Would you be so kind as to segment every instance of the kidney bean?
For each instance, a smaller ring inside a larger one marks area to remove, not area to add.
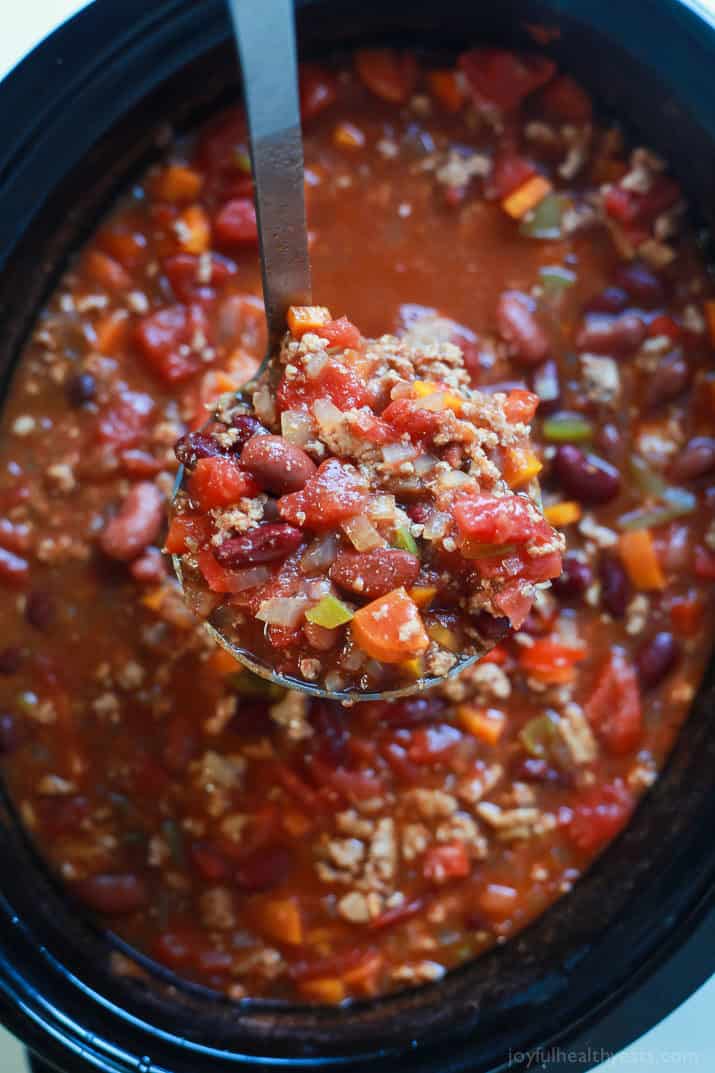
[[[163,502],[161,494],[154,484],[147,482],[138,482],[131,490],[124,501],[117,515],[108,522],[100,536],[100,545],[105,554],[111,558],[123,561],[128,561],[135,558],[157,538],[163,521]]]
[[[14,751],[20,745],[22,738],[22,733],[14,716],[11,713],[3,712],[0,715],[0,755],[6,755]]]
[[[25,618],[30,625],[40,630],[46,630],[53,624],[56,614],[56,605],[52,596],[46,592],[39,590],[30,593],[27,598],[25,608]]]
[[[623,449],[623,438],[619,429],[616,425],[608,422],[599,426],[596,433],[596,445],[611,459],[616,459],[621,456]]]
[[[419,559],[407,551],[391,548],[379,548],[366,552],[342,551],[329,569],[329,577],[339,586],[351,592],[356,593],[371,600],[400,587],[409,588],[416,580],[420,567]]]
[[[261,849],[246,857],[234,874],[235,883],[243,890],[256,891],[270,888],[285,878],[290,870],[292,863],[292,855],[287,848],[279,846],[272,849]]]
[[[427,722],[433,722],[443,715],[447,704],[444,698],[431,694],[427,696],[414,696],[391,701],[375,702],[375,713],[378,717],[378,722],[382,722],[391,727],[411,727]]]
[[[97,387],[95,378],[90,373],[84,372],[75,374],[66,381],[65,388],[65,392],[70,405],[78,407],[94,400],[96,393]]]
[[[548,360],[535,369],[532,375],[532,388],[539,398],[539,414],[550,414],[560,406],[560,385],[558,367],[555,361]]]
[[[18,646],[7,646],[0,651],[0,675],[14,675],[20,668],[24,658],[23,650]]]
[[[510,626],[509,619],[505,617],[497,617],[486,611],[480,611],[477,615],[473,616],[473,625],[480,637],[489,642],[497,643],[506,637],[510,632]]]
[[[109,915],[122,915],[131,913],[148,905],[149,897],[145,882],[134,873],[100,873],[76,882],[73,889],[80,900],[97,912]]]
[[[0,518],[0,546],[10,551],[21,553],[29,550],[32,542],[31,537],[31,532],[29,526],[23,523],[14,523],[6,518]]]
[[[674,667],[680,656],[680,646],[672,634],[666,631],[660,631],[644,642],[637,652],[635,661],[642,687],[649,690],[659,685]]]
[[[239,432],[239,437],[234,443],[233,451],[239,452],[252,437],[258,435],[267,434],[268,430],[255,418],[249,415],[236,414],[232,417],[231,426]]]
[[[21,587],[26,583],[29,577],[29,564],[25,559],[4,548],[0,547],[0,582],[4,582],[9,585]]]
[[[586,591],[593,581],[593,574],[589,565],[571,554],[564,556],[562,563],[562,573],[559,577],[552,580],[552,590],[560,599],[576,599],[581,597]]]
[[[316,651],[329,651],[334,647],[340,636],[339,632],[334,629],[328,629],[307,621],[302,625],[303,633],[310,647]]]
[[[687,387],[691,377],[691,369],[681,351],[674,351],[662,358],[658,365],[648,379],[645,394],[645,402],[647,407],[654,408],[665,403],[669,402],[683,392]]]
[[[123,452],[120,459],[123,470],[131,479],[150,478],[161,472],[165,464],[149,452],[138,449],[130,449]]]
[[[500,336],[507,342],[511,356],[516,360],[531,365],[539,364],[547,357],[550,349],[548,337],[534,315],[534,303],[528,296],[516,291],[506,291],[499,298],[496,311],[497,326]]]
[[[308,479],[317,472],[317,467],[304,450],[279,436],[266,434],[253,436],[246,444],[241,452],[240,461],[242,468],[251,473],[263,488],[278,495],[282,495],[299,491],[303,488]]]
[[[601,604],[614,618],[623,618],[630,596],[631,587],[625,570],[619,559],[609,553],[603,553],[600,558],[599,565],[599,576],[601,583]]]
[[[616,314],[624,311],[628,305],[628,294],[620,287],[609,286],[599,293],[593,296],[586,304],[584,308],[584,313]]]
[[[715,437],[698,436],[690,440],[686,445],[676,456],[671,466],[671,476],[678,481],[687,481],[696,479],[710,473],[715,467]]]
[[[214,549],[214,555],[223,566],[238,567],[271,562],[284,558],[299,546],[303,538],[302,530],[287,523],[268,523],[260,526],[241,535],[226,540]]]
[[[616,317],[596,314],[587,316],[584,325],[577,334],[575,342],[578,350],[604,354],[627,355],[638,349],[645,337],[646,329],[642,319],[632,314],[626,314]]]
[[[580,502],[597,504],[607,502],[616,497],[620,491],[621,479],[619,471],[609,463],[590,453],[586,453],[573,445],[560,445],[554,457],[553,469],[556,479],[566,494]]]
[[[662,283],[649,267],[642,262],[635,261],[621,263],[616,267],[615,276],[617,285],[623,289],[642,306],[647,307],[662,305],[665,299],[665,291]]]
[[[200,458],[224,456],[226,452],[222,446],[211,436],[198,432],[191,432],[178,440],[174,447],[174,452],[178,461],[188,468],[192,468]]]
[[[136,559],[130,564],[129,571],[132,577],[137,581],[144,584],[161,582],[167,572],[165,558],[159,548],[150,546]]]

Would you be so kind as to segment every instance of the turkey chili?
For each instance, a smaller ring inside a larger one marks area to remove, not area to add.
[[[307,195],[316,291],[338,317],[348,311],[368,339],[390,330],[416,347],[434,340],[459,346],[473,387],[508,398],[529,391],[541,399],[531,431],[547,520],[567,538],[563,572],[538,598],[523,624],[482,662],[421,697],[341,707],[277,689],[241,670],[190,615],[163,554],[177,439],[201,428],[213,401],[251,376],[265,345],[245,124],[239,110],[216,117],[191,143],[179,143],[117,207],[72,264],[29,340],[5,408],[0,456],[0,749],[5,777],[29,832],[73,895],[122,936],[178,973],[230,994],[335,1003],[429,981],[516,932],[570,887],[623,826],[664,762],[697,687],[710,644],[715,547],[712,523],[715,299],[684,213],[680,190],[662,160],[595,118],[588,95],[544,58],[478,48],[441,67],[407,54],[362,51],[346,67],[302,69]],[[305,637],[319,661],[329,627],[318,623]],[[136,971],[117,955],[118,971]]]

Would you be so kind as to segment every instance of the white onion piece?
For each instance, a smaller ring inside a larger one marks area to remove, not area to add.
[[[387,494],[373,496],[368,506],[368,514],[372,520],[392,520],[395,514],[396,506],[395,496]]]
[[[255,413],[258,419],[264,424],[270,427],[274,422],[276,417],[275,402],[274,397],[270,390],[267,386],[261,386],[254,392],[252,401]]]
[[[448,409],[447,402],[447,393],[444,391],[438,391],[420,399],[417,403],[418,408],[433,412],[441,412]]]
[[[331,594],[334,590],[332,584],[328,578],[322,578],[305,584],[305,590],[312,601],[318,602],[324,597]]]
[[[399,442],[388,444],[382,447],[381,451],[384,461],[389,465],[399,465],[407,461],[411,461],[416,458],[418,453],[414,445]]]
[[[302,573],[309,574],[326,570],[334,561],[337,555],[337,537],[332,533],[326,533],[312,542],[306,550],[301,559],[300,566]]]
[[[318,398],[313,404],[313,414],[321,430],[329,433],[343,424],[345,419],[343,413],[328,399]]]
[[[429,454],[426,453],[419,456],[414,462],[414,469],[416,474],[423,475],[429,472],[437,465],[438,459]]]
[[[302,619],[311,602],[305,595],[300,597],[276,597],[263,601],[259,607],[256,618],[268,624],[291,628],[297,626]]]
[[[281,414],[281,429],[282,435],[287,442],[303,447],[313,436],[313,424],[310,415],[305,411],[286,410]]]
[[[443,487],[450,488],[460,487],[467,483],[474,483],[475,478],[459,470],[451,470],[441,476],[440,483]]]
[[[342,528],[346,535],[357,551],[363,552],[386,546],[386,542],[379,532],[365,516],[358,515],[342,523]]]
[[[317,378],[324,368],[328,361],[328,355],[321,351],[311,357],[306,364],[306,374],[309,379],[313,379]]]
[[[450,515],[435,510],[424,524],[422,535],[424,539],[432,541],[441,538],[446,532],[451,521]]]
[[[265,583],[271,576],[271,570],[265,566],[255,566],[231,571],[231,592],[238,593]]]

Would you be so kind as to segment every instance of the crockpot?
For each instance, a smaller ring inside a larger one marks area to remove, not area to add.
[[[0,1017],[31,1049],[65,1073],[95,1070],[170,1073],[301,1069],[455,1073],[462,1070],[588,1068],[635,1039],[711,975],[715,945],[715,794],[715,734],[711,725],[715,679],[712,666],[668,765],[625,831],[574,889],[518,937],[428,987],[341,1008],[303,1007],[264,1001],[235,1002],[183,981],[136,954],[148,972],[136,978],[112,975],[112,952],[127,947],[81,914],[41,864],[6,797],[0,803]],[[0,146],[0,386],[4,392],[29,325],[69,256],[90,232],[114,195],[160,151],[168,129],[186,130],[237,94],[236,73],[226,13],[220,0],[98,0],[41,44],[0,87],[3,136]],[[701,9],[666,0],[608,4],[600,0],[506,0],[489,4],[462,0],[297,0],[301,52],[306,56],[369,41],[458,48],[483,40],[533,47],[533,26],[549,28],[547,51],[594,92],[602,104],[672,162],[703,224],[715,206],[715,25]]]

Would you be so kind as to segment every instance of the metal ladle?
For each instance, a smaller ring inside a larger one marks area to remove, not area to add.
[[[293,0],[228,0],[240,60],[254,185],[264,300],[268,331],[268,350],[254,378],[237,393],[243,398],[250,397],[253,386],[259,381],[275,383],[278,377],[277,356],[286,327],[286,312],[291,305],[311,305],[311,279],[304,194],[304,166],[298,88]],[[436,677],[424,678],[401,688],[384,692],[363,692],[353,689],[331,692],[304,680],[278,673],[228,637],[218,608],[205,622],[214,639],[251,671],[279,685],[322,697],[348,702],[404,696],[429,688],[444,680]],[[486,640],[478,653],[459,660],[448,674],[452,677],[493,649],[495,642]],[[181,561],[177,555],[172,558],[178,579],[183,584]],[[179,467],[175,493],[183,484],[184,466]]]

